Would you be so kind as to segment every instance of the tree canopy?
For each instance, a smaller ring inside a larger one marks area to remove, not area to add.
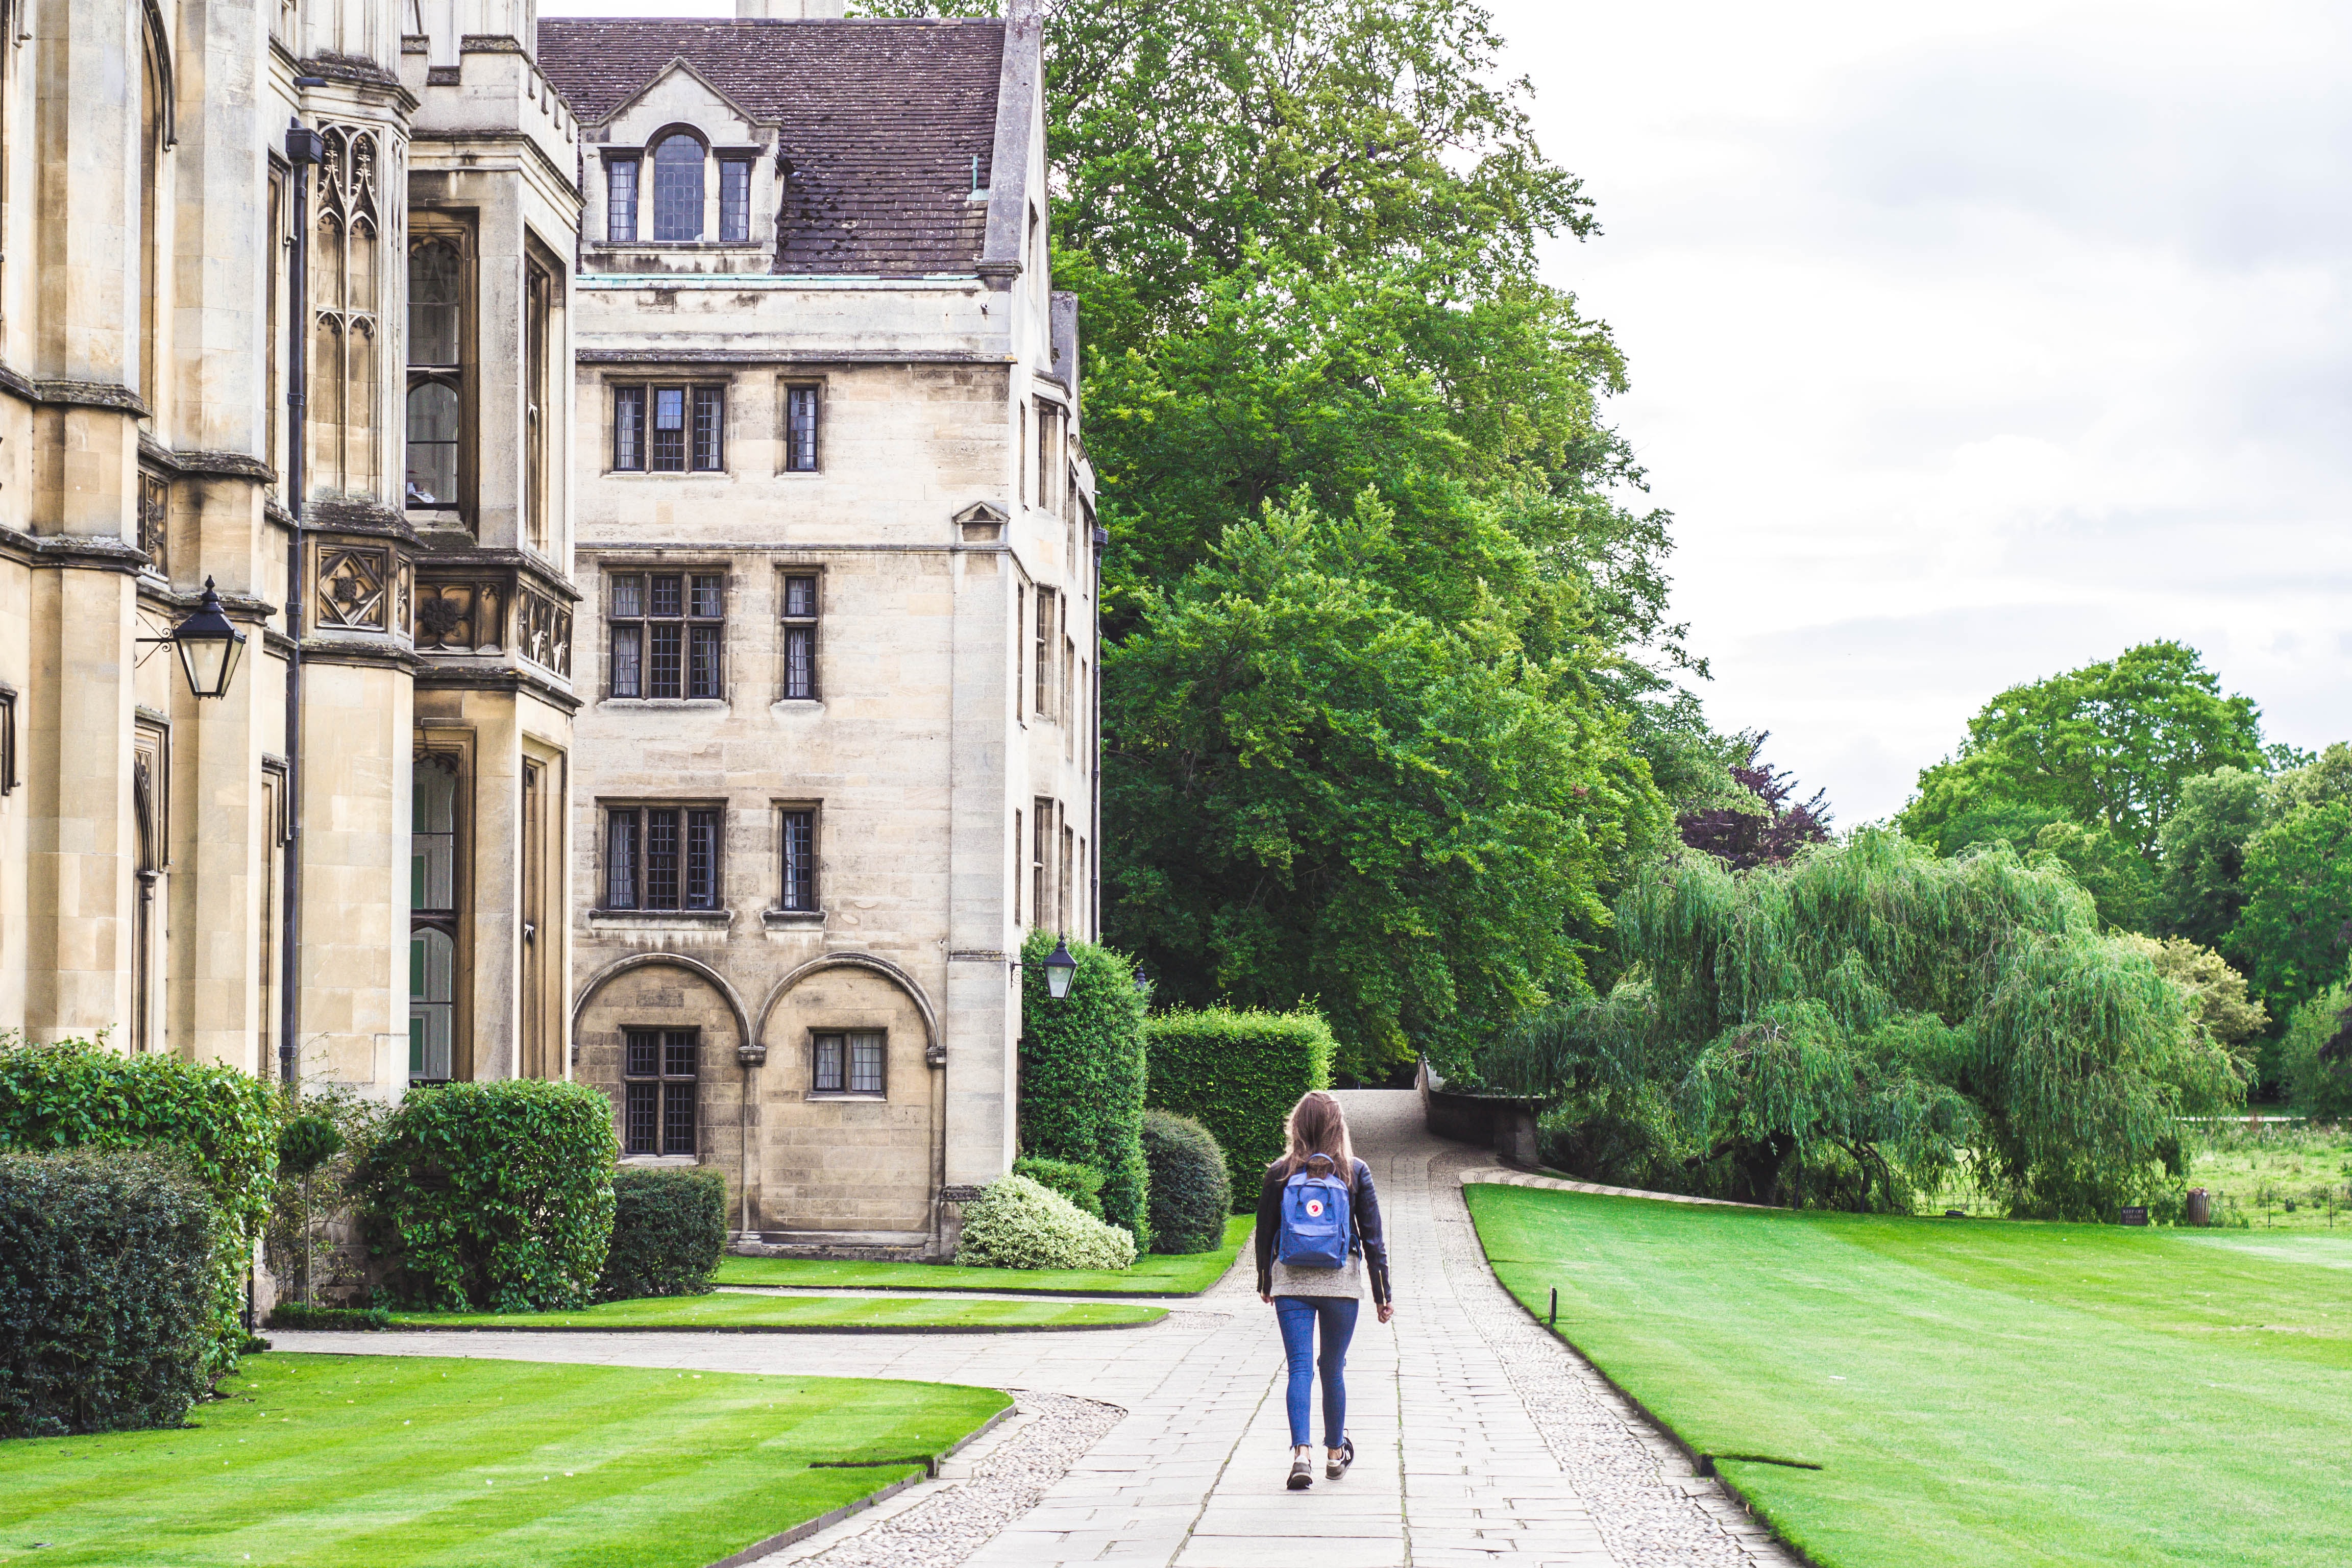
[[[1760,753],[1769,732],[1740,736],[1741,754],[1727,769],[1744,797],[1679,812],[1675,824],[1684,845],[1711,854],[1737,870],[1785,862],[1806,845],[1826,841],[1831,816],[1823,790],[1803,799],[1795,798],[1798,786],[1792,777],[1762,763]]]
[[[1616,937],[1634,974],[1605,998],[1572,1002],[1534,1016],[1491,1046],[1483,1063],[1489,1081],[1578,1109],[1619,1129],[1612,1146],[1642,1161],[1641,1177],[1727,1196],[1900,1209],[1959,1167],[2020,1215],[2088,1218],[2158,1191],[2181,1166],[2175,1117],[2228,1110],[2243,1091],[2230,1052],[2193,1018],[2189,990],[2167,980],[2147,952],[2100,932],[2089,900],[2063,874],[2021,864],[2005,845],[1944,860],[1894,833],[1866,828],[1780,867],[1739,873],[1695,854],[1647,868],[1620,900]]]
[[[2046,808],[2081,825],[2103,826],[2143,856],[2154,853],[2161,824],[2174,810],[2189,780],[2227,765],[2259,772],[2267,766],[2257,707],[2244,696],[2225,696],[2194,648],[2161,640],[2132,647],[2116,658],[2004,690],[1969,721],[1968,735],[1955,754],[1921,773],[1917,794],[1900,816],[1904,829],[1916,837],[1931,840],[1962,815],[1995,805]]]

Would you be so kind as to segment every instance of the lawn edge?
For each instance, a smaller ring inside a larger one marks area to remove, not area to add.
[[[1752,1517],[1765,1524],[1774,1541],[1807,1568],[1834,1568],[1811,1554],[1788,1535],[1780,1520],[1717,1468],[1715,1456],[1695,1447],[1682,1434],[1584,1352],[1567,1333],[1549,1322],[1503,1280],[1494,1266],[1474,1213],[1469,1213],[1472,1232],[1478,1241],[1481,1260],[1505,1296],[1523,1311],[1536,1327],[1553,1338],[1674,1446],[1692,1466],[1696,1475],[1714,1480]],[[1471,1185],[1517,1186],[1517,1183],[1461,1183],[1466,1214],[1469,1208],[1465,1193]]]
[[[1236,1246],[1234,1257],[1209,1280],[1194,1290],[1123,1290],[1026,1285],[941,1285],[932,1284],[829,1286],[714,1281],[714,1290],[754,1290],[793,1289],[948,1294],[1082,1296],[1108,1300],[1192,1300],[1207,1292],[1232,1272],[1248,1247],[1255,1226],[1244,1231]],[[729,1255],[748,1261],[763,1260],[745,1255]],[[953,1267],[950,1266],[915,1265],[919,1267]],[[1200,1255],[1160,1255],[1176,1257]]]
[[[1150,1328],[1166,1321],[1164,1317],[1136,1321],[1059,1324],[951,1325],[721,1325],[646,1324],[643,1325],[433,1324],[395,1321],[383,1331],[360,1331],[369,1332],[614,1334],[617,1333],[709,1334],[878,1334],[929,1335],[1105,1331]]]
[[[857,1499],[751,1544],[710,1564],[707,1568],[740,1568],[771,1553],[793,1545],[879,1503],[917,1484],[936,1478],[940,1461],[950,1458],[1018,1413],[1017,1401],[1007,1392],[1007,1403],[961,1438],[937,1455],[927,1458],[924,1474],[906,1477]]]

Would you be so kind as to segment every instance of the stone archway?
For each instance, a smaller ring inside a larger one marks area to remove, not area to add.
[[[724,976],[699,960],[662,951],[631,954],[601,970],[582,987],[572,1008],[571,1034],[574,1079],[599,1089],[613,1101],[624,1163],[683,1163],[688,1156],[629,1148],[627,1037],[632,1030],[656,1031],[665,1038],[692,1029],[698,1043],[692,1088],[695,1118],[693,1163],[719,1170],[728,1181],[730,1205],[739,1226],[747,1224],[750,1131],[745,1112],[751,1029],[741,998]],[[667,1098],[679,1079],[660,1081],[656,1092]]]

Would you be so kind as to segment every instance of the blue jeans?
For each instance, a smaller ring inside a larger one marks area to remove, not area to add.
[[[1357,1322],[1360,1300],[1351,1297],[1276,1297],[1274,1303],[1288,1363],[1287,1410],[1293,1447],[1305,1446],[1309,1442],[1310,1399],[1316,1373],[1319,1367],[1323,1390],[1325,1447],[1339,1448],[1345,1438],[1346,1396],[1343,1377],[1346,1353]],[[1322,1349],[1318,1358],[1314,1348],[1318,1320],[1321,1327]]]

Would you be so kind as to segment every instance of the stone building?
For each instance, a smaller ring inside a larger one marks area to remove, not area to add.
[[[709,1164],[726,1174],[742,1245],[934,1250],[949,1244],[956,1190],[1001,1174],[1014,1152],[1019,943],[1028,929],[1095,932],[1097,533],[1079,433],[1075,299],[1051,290],[1036,5],[1016,3],[1008,20],[839,21],[839,6],[745,0],[736,21],[544,20],[539,58],[581,121],[583,223],[572,289],[581,700],[573,773],[574,1074],[614,1093],[627,1160]]]
[[[120,1047],[339,1081],[389,1099],[415,1079],[564,1073],[571,732],[572,276],[579,217],[577,126],[532,59],[530,0],[0,0],[0,1023],[41,1039],[108,1031]],[[208,583],[244,642],[223,694],[197,695],[167,638],[193,629]]]

